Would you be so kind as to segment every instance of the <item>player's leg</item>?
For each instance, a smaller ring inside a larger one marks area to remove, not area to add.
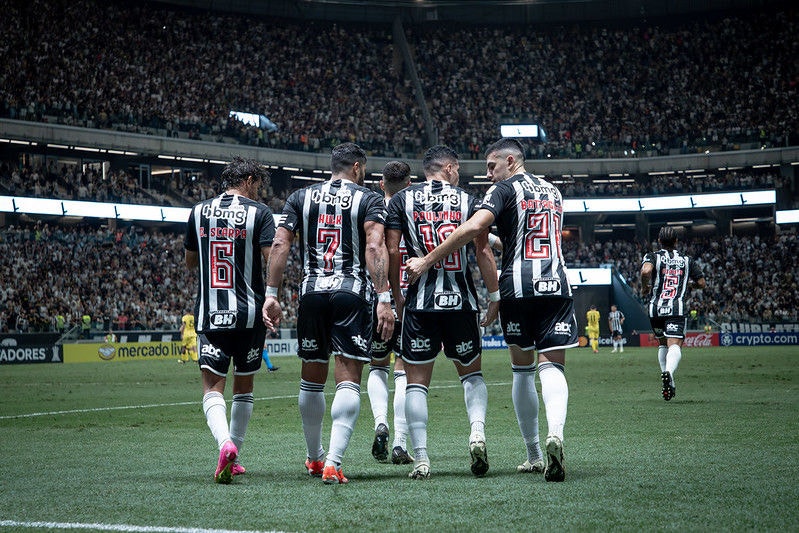
[[[407,443],[408,427],[405,410],[407,378],[405,370],[405,362],[397,355],[394,362],[394,397],[393,401],[394,417],[394,434],[392,454],[392,462],[395,464],[409,464],[413,462],[414,458],[407,451]]]
[[[370,308],[365,308],[361,299],[349,293],[342,292],[331,296],[332,326],[330,336],[332,353],[336,354],[334,373],[336,384],[336,390],[331,407],[331,430],[329,446],[322,478],[325,483],[347,483],[347,478],[342,474],[341,463],[348,446],[359,415],[361,402],[360,394],[361,390],[360,383],[364,364],[371,361],[370,347],[372,338],[372,313]]]
[[[538,417],[539,409],[539,402],[535,382],[536,365],[534,349],[524,350],[512,344],[509,348],[511,358],[512,380],[512,401],[521,435],[525,444],[527,455],[527,460],[516,468],[518,472],[527,473],[543,473],[545,465],[540,443]]]
[[[664,400],[668,401],[674,397],[676,393],[676,389],[674,379],[674,374],[681,360],[681,347],[683,343],[687,321],[684,317],[676,317],[675,319],[666,319],[665,336],[666,351],[665,360],[665,370],[662,374],[662,391]]]
[[[414,446],[414,467],[409,476],[414,479],[427,479],[430,474],[430,462],[427,449],[428,397],[429,386],[434,364],[434,360],[428,363],[416,364],[409,362],[405,366],[408,383],[406,389],[405,411],[409,434]]]
[[[375,434],[372,449],[372,455],[378,462],[386,462],[389,456],[388,447],[389,436],[388,417],[389,387],[388,389],[389,355],[385,355],[379,359],[373,358],[370,367],[367,382],[367,391],[374,420],[374,428]]]
[[[487,407],[487,389],[481,367],[481,340],[477,314],[468,312],[459,312],[441,318],[441,329],[443,333],[444,350],[447,357],[453,360],[463,387],[465,404],[470,425],[469,447],[471,459],[471,469],[473,474],[479,477],[485,475],[489,468],[486,445],[485,427]]]
[[[406,310],[403,319],[402,338],[401,343],[407,381],[406,391],[405,412],[409,435],[414,445],[414,467],[408,476],[414,479],[427,479],[430,475],[430,462],[427,445],[428,403],[428,392],[435,359],[441,346],[440,329],[437,323],[428,324],[430,313],[422,313]]]
[[[232,467],[238,455],[238,451],[231,438],[224,395],[226,376],[230,360],[223,350],[213,345],[204,335],[201,341],[207,347],[202,353],[215,354],[216,358],[204,357],[200,360],[202,378],[203,394],[202,404],[207,424],[217,444],[219,451],[217,466],[214,475],[215,482],[228,484],[232,481]]]
[[[240,475],[245,473],[244,467],[240,465],[241,454],[247,430],[253,411],[253,394],[254,374],[244,375],[240,375],[236,374],[234,369],[233,390],[233,398],[231,406],[230,423],[230,433],[231,439],[236,446],[238,451],[238,455],[232,469],[232,475]]]

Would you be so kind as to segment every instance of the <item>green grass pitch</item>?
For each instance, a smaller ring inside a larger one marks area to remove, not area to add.
[[[308,531],[356,530],[361,531],[668,531],[796,531],[799,524],[799,347],[763,347],[755,348],[686,348],[676,376],[677,397],[666,403],[660,396],[660,373],[654,349],[628,348],[622,355],[579,349],[569,351],[566,369],[570,395],[564,445],[567,481],[547,484],[541,475],[517,474],[514,468],[526,458],[510,398],[511,375],[506,351],[486,351],[483,366],[489,394],[487,436],[490,470],[486,478],[476,479],[469,473],[468,428],[461,387],[451,362],[438,358],[429,397],[429,448],[432,476],[427,482],[408,479],[410,467],[376,463],[370,455],[373,427],[364,371],[362,412],[342,467],[351,483],[329,487],[304,472],[305,448],[297,406],[300,362],[294,357],[275,358],[279,372],[269,374],[263,369],[256,378],[255,407],[241,460],[249,472],[226,487],[212,482],[217,452],[201,410],[199,370],[170,361],[0,366],[0,531],[31,531],[43,523],[96,524],[83,530],[129,527],[152,528]],[[328,413],[334,389],[332,375],[326,387]],[[325,420],[323,441],[326,447],[331,423]],[[542,441],[546,430],[544,408],[541,402]]]

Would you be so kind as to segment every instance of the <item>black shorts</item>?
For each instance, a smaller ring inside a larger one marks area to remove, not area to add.
[[[622,335],[622,331],[620,330],[613,330],[612,332],[612,336],[615,337],[621,337]]]
[[[676,316],[674,317],[650,317],[650,323],[657,338],[674,338],[685,339],[685,331],[687,328],[687,320],[685,316]]]
[[[395,319],[394,326],[394,330],[391,338],[387,341],[383,341],[380,335],[377,331],[377,320],[374,320],[373,336],[371,346],[373,360],[381,360],[389,356],[392,351],[397,355],[401,355],[401,331],[402,325],[400,321]]]
[[[206,369],[215,374],[221,376],[227,375],[232,360],[234,375],[249,375],[254,374],[260,369],[262,360],[262,352],[266,335],[266,328],[261,321],[257,321],[253,329],[210,332],[198,335],[198,362],[201,369]]]
[[[430,312],[406,310],[403,317],[402,336],[402,359],[411,364],[425,364],[433,361],[443,346],[446,357],[467,366],[474,362],[481,353],[481,337],[478,321],[478,314],[473,311]]]
[[[504,337],[507,345],[515,345],[524,350],[536,349],[540,352],[544,352],[575,347],[578,343],[577,321],[574,312],[573,299],[566,297],[546,296],[521,299],[503,299],[500,303],[500,315]]]
[[[297,316],[298,356],[305,362],[328,362],[331,355],[339,355],[365,362],[371,362],[372,314],[371,306],[358,296],[348,291],[331,292],[306,294],[300,300]]]

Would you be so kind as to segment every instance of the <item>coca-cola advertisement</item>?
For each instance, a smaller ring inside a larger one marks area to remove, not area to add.
[[[719,333],[687,332],[683,344],[684,347],[703,347],[720,346],[719,337]],[[654,334],[640,334],[640,345],[643,347],[654,347],[658,345],[658,341]]]

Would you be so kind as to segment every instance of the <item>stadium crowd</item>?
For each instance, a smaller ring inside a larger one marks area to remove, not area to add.
[[[341,141],[356,140],[375,155],[416,157],[425,144],[423,115],[388,26],[285,20],[184,10],[157,5],[79,0],[9,2],[1,19],[0,116],[4,117],[215,140],[235,139],[253,145],[320,152]],[[799,129],[795,112],[799,79],[794,60],[799,44],[796,10],[760,10],[722,17],[698,16],[668,21],[638,20],[623,27],[591,25],[547,27],[516,26],[482,27],[424,24],[405,29],[438,140],[478,159],[487,142],[495,140],[500,121],[534,120],[547,128],[549,143],[532,147],[538,157],[598,157],[732,149],[744,142],[776,147],[796,142]],[[265,115],[270,122],[250,127],[228,116],[231,109]],[[70,28],[61,32],[43,32],[41,28]]]
[[[137,329],[178,329],[181,315],[193,308],[196,281],[184,265],[183,233],[131,226],[116,229],[105,226],[73,226],[36,222],[6,227],[0,234],[0,270],[13,282],[0,285],[0,332],[54,331],[56,315],[63,314],[73,326],[84,313],[92,316],[93,331]],[[681,250],[697,258],[704,270],[709,286],[692,294],[691,302],[703,316],[717,322],[745,320],[767,323],[799,320],[799,268],[795,260],[799,253],[796,229],[782,231],[770,239],[748,236],[705,237],[687,240]],[[640,264],[646,247],[655,245],[617,239],[589,244],[567,241],[562,244],[567,263],[570,267],[595,267],[610,263],[619,271],[633,290],[638,292]],[[289,300],[297,301],[300,276],[299,253],[295,246],[290,255],[283,290]],[[296,304],[286,307],[285,327],[296,325]],[[485,308],[485,294],[480,297]]]

